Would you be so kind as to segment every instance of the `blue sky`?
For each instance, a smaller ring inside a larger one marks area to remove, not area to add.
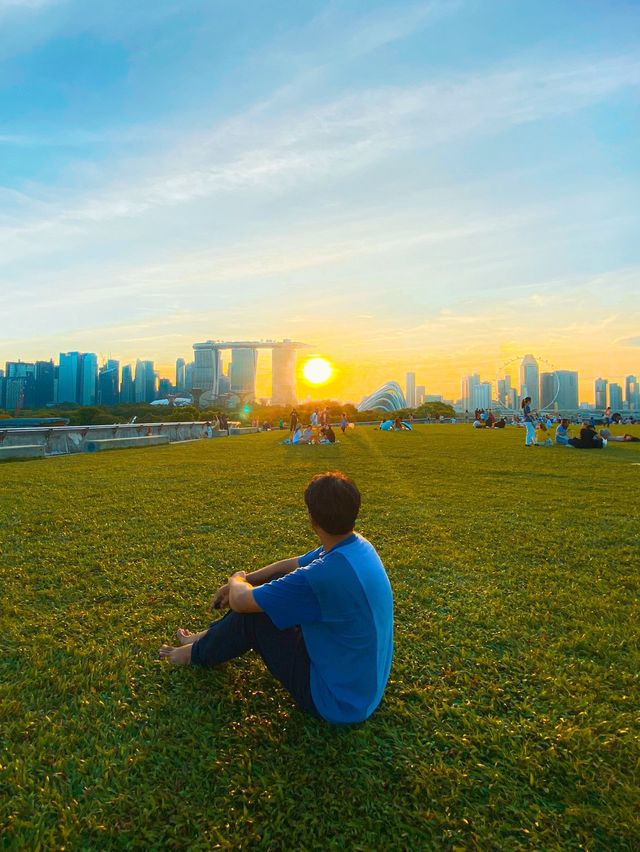
[[[463,0],[420,2],[261,2],[0,0],[0,359],[46,357],[66,349],[84,349],[130,360],[140,355],[168,366],[201,338],[290,337],[304,340],[337,363],[333,395],[351,400],[412,368],[429,391],[457,395],[460,375],[478,368],[489,380],[516,355],[532,350],[559,368],[580,369],[586,399],[594,376],[640,373],[639,177],[640,5],[634,2]]]

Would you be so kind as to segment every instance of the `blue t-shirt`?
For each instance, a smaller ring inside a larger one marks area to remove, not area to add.
[[[329,722],[346,724],[362,721],[369,717],[380,703],[390,672],[393,650],[393,600],[391,587],[383,565],[375,549],[366,539],[354,533],[325,553],[321,547],[298,558],[299,567],[290,574],[254,589],[254,599],[280,630],[300,624],[310,660],[310,684],[313,701],[320,715]]]

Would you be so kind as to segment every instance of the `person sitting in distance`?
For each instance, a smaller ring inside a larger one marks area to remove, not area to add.
[[[553,442],[547,429],[546,425],[543,421],[539,421],[536,428],[536,444],[540,446],[552,446]]]
[[[569,420],[563,417],[560,421],[556,429],[555,436],[556,443],[562,445],[567,446],[571,446],[569,443]]]
[[[307,485],[304,496],[311,527],[320,541],[320,546],[299,557],[283,559],[250,574],[238,570],[215,594],[208,609],[230,608],[229,613],[198,634],[182,629],[177,630],[178,647],[162,645],[158,656],[176,665],[216,666],[255,650],[302,710],[330,723],[345,724],[365,721],[379,705],[390,674],[393,652],[393,595],[386,571],[373,545],[353,531],[362,500],[355,482],[338,471],[315,475]]]
[[[306,425],[302,433],[299,443],[303,444],[307,444],[314,443],[314,434],[312,429],[310,425]]]
[[[613,436],[608,429],[605,428],[600,430],[600,437],[608,441],[619,442],[640,442],[640,437],[635,436],[629,433],[625,433],[624,435]]]
[[[335,433],[330,424],[329,424],[321,428],[320,433],[320,443],[336,443],[336,437]]]
[[[594,426],[590,423],[585,423],[581,429],[579,438],[570,438],[568,444],[576,448],[583,449],[601,449],[606,446],[607,442],[598,436]]]

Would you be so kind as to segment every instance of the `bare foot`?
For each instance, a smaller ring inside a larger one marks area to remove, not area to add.
[[[191,661],[191,644],[176,648],[163,644],[159,650],[159,658],[162,660],[166,659],[169,662],[175,665],[188,665]]]
[[[204,636],[207,631],[202,631],[198,633],[193,633],[187,629],[179,628],[176,632],[176,636],[178,641],[182,646],[186,645],[190,645],[203,636]]]

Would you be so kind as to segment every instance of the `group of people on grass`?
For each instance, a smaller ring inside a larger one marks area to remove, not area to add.
[[[206,433],[208,438],[213,438],[214,432],[225,431],[229,434],[230,425],[226,414],[222,413],[217,413],[211,421],[207,421],[206,426]]]
[[[309,424],[303,426],[297,410],[293,409],[290,416],[290,437],[283,442],[287,444],[333,444],[337,442],[336,435],[331,423],[328,408],[320,410],[316,409],[311,414]],[[339,422],[339,427],[343,434],[354,425],[349,423],[346,413],[342,411]]]
[[[544,419],[538,418],[531,408],[531,397],[525,397],[521,403],[523,425],[526,429],[525,446],[551,446],[555,444],[580,449],[604,449],[609,441],[624,442],[640,442],[640,438],[630,434],[626,434],[622,436],[613,436],[609,430],[605,428],[598,433],[595,426],[592,422],[583,422],[578,436],[570,436],[570,420],[564,417],[557,423],[554,442],[551,431],[553,424],[550,418]]]
[[[336,435],[330,423],[319,427],[314,427],[310,424],[303,427],[299,422],[292,433],[290,438],[286,439],[283,443],[296,445],[303,444],[332,444],[336,443]]]
[[[398,416],[394,418],[390,418],[381,421],[378,427],[381,431],[412,431],[413,415],[409,415],[409,419],[405,420]]]
[[[322,410],[314,409],[310,416],[310,421],[309,425],[313,428],[330,426],[330,417],[328,409],[325,406]],[[294,433],[300,422],[300,417],[295,407],[290,414],[290,421],[289,428],[291,433]],[[345,426],[346,424],[346,415],[343,413],[341,417],[345,419]]]
[[[483,409],[476,409],[474,413],[474,420],[472,424],[474,428],[506,428],[506,420],[504,417],[497,419],[491,409],[487,410]]]
[[[581,423],[578,435],[572,436],[570,432],[570,421],[567,417],[556,421],[549,416],[542,416],[532,410],[531,397],[527,396],[521,401],[521,417],[515,419],[515,425],[522,425],[525,429],[525,446],[551,446],[555,444],[580,449],[603,449],[609,441],[622,442],[640,442],[640,438],[628,433],[624,435],[613,436],[608,428],[596,430],[595,417]],[[504,417],[498,420],[490,409],[475,409],[473,427],[478,429],[483,428],[503,428],[507,425]],[[604,419],[605,424],[618,424],[622,421],[619,414],[612,415],[608,409]],[[555,434],[552,432],[555,424]]]

